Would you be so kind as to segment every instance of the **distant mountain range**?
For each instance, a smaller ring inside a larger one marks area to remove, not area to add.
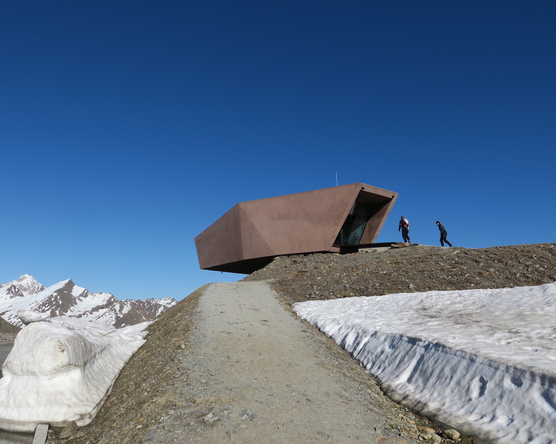
[[[5,284],[0,284],[0,316],[14,326],[22,328],[23,324],[16,314],[20,310],[30,310],[41,313],[47,313],[52,317],[65,315],[112,325],[117,328],[132,325],[146,321],[153,321],[160,313],[177,303],[173,298],[137,300],[118,300],[112,293],[91,293],[86,289],[78,286],[70,279],[58,283],[49,287],[45,287],[29,275],[23,275],[18,279]]]

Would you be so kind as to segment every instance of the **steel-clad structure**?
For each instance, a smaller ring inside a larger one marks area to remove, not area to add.
[[[361,183],[347,185],[262,199],[238,203],[199,235],[195,239],[200,268],[204,269],[248,274],[267,265],[276,257],[281,255],[302,254],[321,252],[344,252],[375,241],[399,193],[397,193]]]

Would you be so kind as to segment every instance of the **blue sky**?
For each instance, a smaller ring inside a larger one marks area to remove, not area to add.
[[[0,282],[5,283],[27,272],[47,286],[68,278],[92,291],[112,292],[119,298],[184,297],[206,282],[233,281],[243,276],[199,270],[193,238],[238,202],[334,186],[361,182],[401,193],[377,241],[401,241],[397,226],[400,214],[410,218],[412,241],[438,246],[437,218],[445,224],[453,245],[474,248],[513,244],[554,242],[556,137],[556,3],[549,1],[276,1],[21,1],[0,4],[0,115],[1,205]]]

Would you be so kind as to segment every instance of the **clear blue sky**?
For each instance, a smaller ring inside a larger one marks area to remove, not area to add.
[[[339,185],[362,182],[401,193],[378,241],[401,241],[397,226],[400,214],[410,218],[412,241],[438,246],[437,218],[446,225],[452,244],[469,248],[514,244],[554,242],[556,130],[556,3],[550,0],[496,1],[285,1],[28,1],[24,0],[0,4],[0,97],[1,203],[0,282],[5,283],[27,272],[46,286],[68,278],[91,291],[113,292],[117,298],[184,297],[206,282],[237,280],[243,276],[199,270],[193,238],[238,202],[335,186],[337,172]]]

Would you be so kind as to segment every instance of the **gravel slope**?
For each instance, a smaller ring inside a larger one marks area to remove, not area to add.
[[[189,383],[178,389],[184,399],[194,399],[194,405],[184,409],[176,409],[164,420],[175,428],[159,427],[151,430],[147,442],[212,443],[230,442],[257,443],[358,442],[383,442],[387,443],[418,442],[415,426],[411,423],[413,433],[404,433],[387,417],[403,410],[381,395],[375,401],[368,393],[370,386],[338,370],[338,362],[330,358],[327,348],[321,341],[315,341],[313,330],[281,306],[269,286],[264,282],[212,284],[200,298],[192,338],[193,345],[186,364]]]
[[[273,280],[273,286],[278,292],[283,301],[290,305],[296,302],[356,296],[368,296],[436,290],[458,290],[484,288],[511,288],[520,286],[539,285],[556,281],[556,244],[539,244],[508,246],[483,249],[448,248],[402,244],[401,248],[392,248],[386,251],[366,250],[347,255],[329,254],[300,255],[279,257],[266,267],[248,276],[245,280]]]
[[[212,313],[212,321],[208,322],[206,302],[213,296],[206,296],[207,287],[203,287],[161,315],[158,321],[150,327],[147,342],[132,358],[122,371],[105,405],[93,423],[75,433],[69,439],[60,439],[57,430],[49,433],[49,442],[64,443],[148,443],[171,438],[178,442],[225,442],[212,440],[216,430],[224,424],[229,426],[228,442],[257,442],[248,440],[242,441],[236,432],[244,425],[252,426],[251,418],[267,418],[267,413],[256,412],[257,400],[227,387],[227,397],[212,397],[209,392],[219,385],[212,386],[208,379],[198,379],[190,369],[198,366],[205,371],[215,368],[224,371],[233,366],[221,364],[246,351],[260,353],[261,359],[268,359],[264,343],[248,339],[228,341],[230,352],[226,354],[214,346],[223,361],[204,360],[204,354],[212,352],[205,342],[210,336],[209,326],[226,313]],[[346,255],[322,254],[282,257],[243,280],[270,282],[283,307],[288,311],[292,303],[305,300],[432,290],[507,287],[542,284],[556,281],[556,244],[542,244],[476,249],[428,247],[418,245],[381,252],[367,251]],[[397,405],[384,396],[373,379],[349,356],[334,343],[313,328],[296,320],[300,335],[314,348],[323,368],[332,373],[336,381],[343,380],[364,396],[371,412],[378,410],[383,420],[373,425],[381,435],[363,442],[422,442],[449,441],[438,436],[427,435],[426,426],[439,432],[441,428]],[[237,336],[242,322],[268,329],[270,325],[257,317],[261,313],[244,307],[241,321],[226,320],[236,324],[219,325],[221,338]],[[226,410],[235,399],[242,399],[242,405]],[[342,399],[335,388],[330,397]],[[275,396],[283,391],[274,390],[267,393]],[[463,442],[472,442],[472,438],[466,436]],[[359,441],[344,438],[346,443]],[[327,442],[323,439],[308,442]],[[228,308],[219,311],[235,311]]]

